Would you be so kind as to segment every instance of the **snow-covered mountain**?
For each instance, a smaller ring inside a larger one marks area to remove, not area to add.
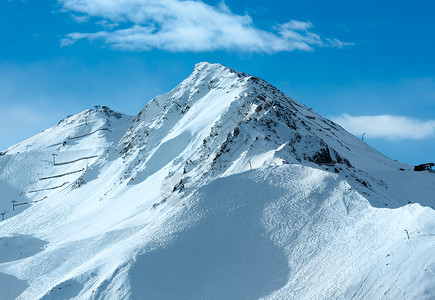
[[[413,171],[411,166],[390,160],[337,125],[290,98],[261,79],[215,64],[199,63],[189,77],[171,91],[150,101],[135,118],[113,111],[106,107],[89,110],[67,118],[54,127],[0,153],[0,210],[5,212],[4,221],[0,222],[0,299],[378,299],[435,299],[435,174]]]

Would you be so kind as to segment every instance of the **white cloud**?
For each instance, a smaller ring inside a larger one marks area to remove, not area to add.
[[[61,46],[70,46],[80,39],[101,40],[117,49],[135,51],[146,51],[155,48],[173,52],[182,52],[191,51],[196,52],[222,50],[268,53],[297,50],[312,51],[314,46],[323,47],[341,47],[351,44],[342,42],[336,39],[322,38],[308,30],[313,27],[312,23],[293,20],[287,23],[277,26],[277,30],[267,31],[256,28],[248,15],[236,15],[223,3],[217,6],[211,6],[200,1],[162,0],[59,0],[63,5],[63,10],[101,19],[99,24],[119,24],[123,26],[120,30],[106,27],[101,31],[90,33],[69,33],[61,42]]]
[[[89,16],[87,15],[83,15],[79,16],[75,15],[70,16],[78,23],[85,23],[89,21]]]
[[[105,29],[107,29],[111,30],[116,27],[120,25],[117,23],[112,23],[106,20],[102,20],[95,23],[101,26]]]
[[[435,120],[422,121],[422,120],[415,119],[402,116],[385,115],[365,116],[351,116],[347,114],[344,114],[333,119],[333,121],[339,124],[344,128],[354,134],[360,136],[365,133],[367,138],[383,138],[391,140],[413,139],[418,140],[428,138],[435,134]]]

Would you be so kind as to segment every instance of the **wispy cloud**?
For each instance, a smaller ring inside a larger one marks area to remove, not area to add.
[[[212,6],[200,1],[159,0],[59,0],[63,5],[63,10],[73,12],[75,20],[82,20],[75,14],[81,14],[82,18],[91,17],[99,19],[100,24],[114,24],[113,28],[105,26],[101,31],[89,33],[77,32],[69,34],[61,40],[61,46],[70,46],[80,39],[101,40],[118,50],[141,51],[147,51],[155,48],[173,52],[199,52],[221,50],[248,52],[271,53],[297,50],[312,51],[314,47],[342,47],[350,44],[338,40],[334,38],[323,38],[311,31],[313,25],[309,22],[305,22],[293,20],[275,27],[275,29],[267,31],[256,28],[250,16],[234,14],[223,2],[217,6]]]
[[[75,15],[70,16],[78,23],[83,23],[88,22],[90,17],[87,15],[81,15],[79,16]]]
[[[338,117],[332,118],[334,122],[338,123],[344,128],[354,134],[359,136],[365,133],[367,137],[374,138],[383,138],[391,140],[413,139],[418,140],[428,138],[434,136],[435,132],[435,120],[429,120],[425,121],[401,116],[386,115],[364,116],[351,116],[347,114],[344,114]]]

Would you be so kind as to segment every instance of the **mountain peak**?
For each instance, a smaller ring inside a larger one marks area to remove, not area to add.
[[[229,68],[218,63],[211,63],[207,62],[203,61],[205,62],[200,62],[194,65],[194,71],[199,71],[197,72],[206,71],[215,71],[219,69],[229,69]]]
[[[76,140],[75,137],[80,136],[94,138],[94,142],[98,135],[99,142],[95,142],[90,144],[74,142],[75,147],[97,147],[101,142],[106,146],[117,142],[130,124],[133,117],[113,110],[106,106],[95,105],[93,109],[87,109],[73,115],[69,115],[65,118],[59,121],[58,124],[22,142],[7,149],[5,152],[10,154],[29,151],[52,151],[58,147],[64,148],[68,141]]]
[[[205,68],[214,67],[222,67],[224,66],[218,63],[211,63],[204,61],[203,62],[199,62],[195,64],[194,69],[195,70],[201,70]]]
[[[389,167],[398,168],[397,164],[383,156],[336,124],[324,118],[286,95],[260,78],[235,71],[222,65],[203,62],[196,65],[192,74],[170,92],[157,97],[146,105],[121,141],[119,151],[126,161],[130,161],[135,166],[123,177],[130,182],[144,181],[159,172],[161,176],[171,178],[171,174],[182,173],[182,179],[185,184],[203,185],[221,176],[262,168],[287,164],[300,164],[312,166],[326,170],[332,167],[339,173],[341,169],[363,186],[367,183],[362,174],[368,169]],[[363,162],[361,156],[367,157]]]
[[[235,71],[234,69],[230,68],[218,63],[200,62],[195,65],[192,73],[187,79],[192,78],[202,78],[202,79],[211,77],[216,78],[229,76],[231,73],[235,77],[248,77],[249,75],[242,72]]]

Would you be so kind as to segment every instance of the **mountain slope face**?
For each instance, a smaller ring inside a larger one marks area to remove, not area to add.
[[[0,200],[0,211],[6,211],[5,217],[8,218],[24,210],[29,205],[17,205],[14,209],[10,202],[16,200],[16,204],[25,203],[31,201],[37,201],[72,183],[89,165],[93,163],[109,149],[116,144],[131,124],[133,117],[113,111],[104,106],[88,110],[60,121],[57,125],[35,136],[0,153],[0,186],[2,193]]]
[[[400,298],[433,299],[435,295],[435,227],[434,174],[413,172],[410,166],[388,159],[335,124],[295,101],[262,80],[217,64],[199,63],[189,77],[170,92],[154,99],[134,118],[114,112],[107,108],[84,112],[66,119],[58,125],[0,154],[0,167],[1,205],[10,205],[11,200],[17,201],[15,211],[9,210],[0,226],[0,286],[9,286],[5,299],[315,299],[355,299]]]

